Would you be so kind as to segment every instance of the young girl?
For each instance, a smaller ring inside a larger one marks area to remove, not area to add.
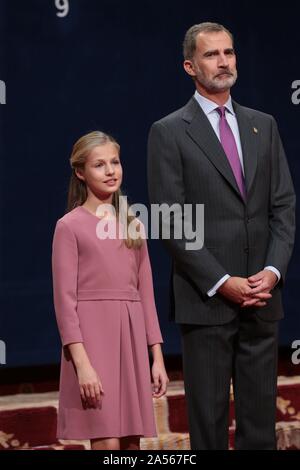
[[[53,240],[52,261],[54,305],[62,346],[57,437],[63,439],[91,439],[91,449],[139,449],[140,436],[147,437],[156,436],[156,430],[152,397],[158,398],[166,393],[168,379],[165,368],[160,343],[163,343],[155,306],[150,263],[145,238],[132,237],[128,228],[124,237],[99,238],[96,225],[106,217],[109,223],[116,224],[116,233],[120,234],[121,222],[119,201],[122,172],[120,161],[120,147],[113,138],[99,131],[95,131],[82,137],[75,143],[70,161],[72,169],[68,200],[68,212],[57,221]],[[96,214],[103,204],[110,204],[115,211],[101,213],[101,218]],[[152,391],[148,349],[147,345],[151,348],[153,360],[151,369],[154,387]],[[127,207],[125,215],[127,222],[138,222],[129,212]]]

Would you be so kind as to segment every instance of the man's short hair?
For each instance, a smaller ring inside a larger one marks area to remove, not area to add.
[[[183,54],[185,60],[190,60],[193,58],[196,47],[196,41],[198,34],[203,32],[207,33],[214,32],[220,32],[224,31],[229,35],[232,40],[232,44],[234,41],[233,36],[231,32],[221,24],[210,22],[204,22],[199,24],[194,25],[188,29],[185,35],[183,43]]]

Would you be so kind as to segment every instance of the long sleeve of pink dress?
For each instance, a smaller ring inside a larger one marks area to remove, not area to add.
[[[145,239],[140,250],[140,257],[138,279],[138,289],[143,307],[147,340],[147,344],[150,345],[163,342],[160,333],[158,320],[155,303],[155,299],[153,287],[152,272],[148,252],[147,243]]]
[[[53,287],[54,301],[57,322],[63,346],[76,342],[83,342],[77,311],[77,289],[78,267],[78,249],[75,235],[66,223],[59,220],[56,226],[53,242],[52,259]]]

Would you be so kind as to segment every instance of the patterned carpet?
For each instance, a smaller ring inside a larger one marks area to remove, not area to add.
[[[57,450],[70,449],[89,449],[89,441],[56,441],[56,431],[58,396],[57,392],[9,395],[0,397],[0,449],[53,449]],[[186,450],[190,448],[188,430],[188,425],[184,390],[182,381],[170,381],[167,396],[154,401],[154,406],[158,433],[158,437],[141,439],[141,449],[146,450],[174,450],[179,449]],[[277,435],[277,447],[282,450],[293,449],[300,449],[300,376],[294,377],[279,377],[278,382],[277,415],[276,431]],[[231,393],[230,407],[229,442],[229,448],[234,449],[234,431],[235,427],[233,394]]]

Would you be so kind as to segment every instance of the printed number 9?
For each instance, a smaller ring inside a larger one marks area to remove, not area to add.
[[[69,0],[55,0],[55,7],[60,11],[56,13],[58,17],[65,17],[68,15],[69,11]]]

